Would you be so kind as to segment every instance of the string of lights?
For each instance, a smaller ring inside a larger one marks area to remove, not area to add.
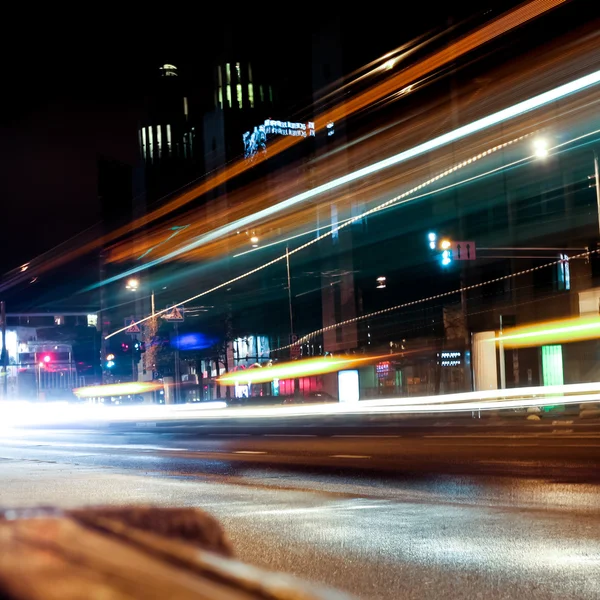
[[[342,222],[328,231],[281,255],[246,272],[162,310],[155,312],[154,317],[164,314],[176,307],[183,306],[188,303],[237,282],[284,260],[288,257],[299,252],[328,237],[359,220],[398,204],[422,189],[459,170],[508,146],[518,142],[533,134],[529,133],[503,143],[477,154],[430,178],[416,186],[389,200]],[[424,194],[410,199],[412,201],[428,196],[432,193],[436,193],[503,169],[509,168],[523,161],[530,160],[533,156],[529,156],[513,163],[494,169],[488,173],[478,175],[463,181],[455,183],[435,191]],[[104,337],[108,339],[126,330],[133,325],[139,325],[151,319],[154,315],[149,315]]]
[[[536,158],[536,153],[527,156],[502,166],[435,190],[409,198],[413,194],[454,173],[507,147],[532,136],[537,132],[530,132],[492,147],[464,160],[395,197],[350,218],[311,240],[267,262],[224,282],[162,310],[156,312],[117,330],[104,337],[108,339],[126,330],[134,324],[138,325],[197,299],[237,282],[280,262],[330,236],[357,221],[374,214],[409,201],[414,201],[490,175],[508,169]],[[590,132],[548,148],[548,152],[556,150],[573,143],[600,133],[600,129]],[[300,344],[300,340],[293,344],[276,349],[280,350]]]
[[[294,343],[279,347],[272,350],[273,353],[306,343],[316,336],[328,331],[364,320],[413,306],[448,297],[496,283],[518,277],[563,263],[562,258],[545,264],[533,267],[514,273],[471,285],[462,287],[449,291],[404,303],[376,311],[321,328],[303,336]],[[600,248],[580,253],[569,258],[569,260],[579,259],[588,257],[593,254],[600,252]]]

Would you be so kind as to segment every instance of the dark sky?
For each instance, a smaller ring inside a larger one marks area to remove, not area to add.
[[[149,76],[163,62],[205,64],[222,48],[224,35],[267,52],[275,70],[293,70],[305,57],[305,43],[315,28],[334,23],[340,6],[328,8],[327,3],[305,2],[287,7],[232,3],[219,8],[177,2],[161,5],[127,3],[80,5],[72,12],[48,4],[42,9],[15,5],[5,10],[2,41],[3,83],[0,99],[0,195],[3,211],[3,234],[0,238],[0,273],[50,248],[96,222],[100,217],[96,200],[95,159],[99,153],[127,162],[134,161],[136,117],[141,93]],[[448,5],[408,3],[369,5],[356,12],[347,4],[341,19],[354,66],[372,59],[419,34],[446,25],[451,12],[456,21],[485,13],[481,3],[459,2]],[[498,10],[517,3],[488,1]]]

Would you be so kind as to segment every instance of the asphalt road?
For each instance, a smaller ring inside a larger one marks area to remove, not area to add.
[[[363,598],[470,598],[600,598],[600,432],[597,427],[579,427],[562,424],[543,430],[516,429],[503,431],[442,428],[391,434],[387,437],[355,434],[337,437],[192,435],[142,431],[136,433],[24,431],[3,432],[0,444],[0,504],[8,506],[144,503],[205,507],[223,522],[241,559],[267,568],[282,570],[349,591]]]

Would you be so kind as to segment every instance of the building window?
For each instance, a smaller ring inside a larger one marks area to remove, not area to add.
[[[252,71],[251,65],[249,62],[248,67],[248,80],[251,84],[253,82]]]
[[[270,103],[273,103],[273,90],[271,85],[269,85],[269,99]]]
[[[168,153],[170,156],[171,152],[171,128],[170,124],[167,124],[166,128],[167,134],[167,143]]]
[[[259,91],[260,99],[261,103],[264,103],[265,100],[264,95],[264,88],[262,84],[259,87]]]
[[[161,68],[160,66],[161,74],[163,76],[177,76],[177,67],[171,64],[164,64]]]
[[[254,109],[254,95],[253,84],[249,82],[248,87],[248,94],[249,106]]]
[[[152,161],[153,157],[153,127],[149,125],[148,130],[148,152],[150,160]]]
[[[142,137],[142,156],[145,160],[147,157],[147,150],[146,133],[146,129],[144,126],[141,131]]]
[[[220,87],[218,90],[218,104],[219,108],[223,109],[223,89]]]
[[[226,82],[228,85],[231,84],[231,70],[230,65],[228,62],[226,65]]]
[[[242,79],[241,74],[241,67],[239,62],[238,61],[235,65],[236,72],[237,78],[237,82],[240,83],[241,83]]]
[[[566,291],[570,290],[570,266],[569,259],[568,255],[564,254],[559,254],[559,258],[560,262],[557,264],[558,274],[557,281],[558,285],[557,286],[559,291]]]
[[[184,97],[183,100],[183,105],[184,115],[187,121],[188,115],[188,101],[187,97]]]
[[[162,126],[158,124],[156,133],[157,137],[157,146],[158,156],[160,159],[161,155],[161,153],[162,147],[161,149],[162,137]]]
[[[236,92],[238,107],[241,109],[243,106],[242,89],[242,85],[237,83],[236,88]]]
[[[227,85],[227,103],[229,108],[231,108],[232,104],[232,100],[231,85]]]
[[[220,88],[223,84],[222,79],[222,74],[221,67],[220,64],[217,68],[217,73],[218,85]]]

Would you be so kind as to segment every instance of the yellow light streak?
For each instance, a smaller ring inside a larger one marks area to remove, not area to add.
[[[88,386],[75,389],[73,391],[77,397],[82,398],[120,396],[136,394],[140,394],[160,389],[163,387],[162,384],[146,382],[125,382],[127,383],[101,385],[97,386]]]
[[[505,348],[533,347],[542,345],[566,343],[600,338],[600,317],[596,316],[579,317],[541,323],[508,329],[504,331],[494,340],[498,343],[502,342]]]
[[[394,355],[387,354],[378,356],[342,357],[322,357],[295,361],[259,368],[252,368],[227,374],[217,379],[220,384],[227,385],[258,383],[263,383],[279,379],[288,379],[325,374],[356,367],[372,362],[389,358]]]

